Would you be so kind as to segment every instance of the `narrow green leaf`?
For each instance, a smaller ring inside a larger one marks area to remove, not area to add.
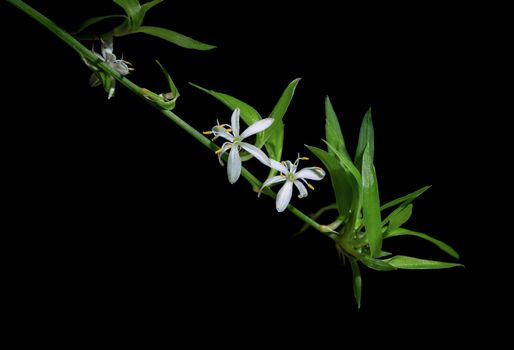
[[[386,209],[402,203],[405,202],[408,204],[410,203],[431,187],[432,186],[425,186],[425,187],[401,197],[389,202],[385,204],[381,207],[381,211]]]
[[[454,267],[463,266],[462,264],[454,263],[443,262],[430,260],[421,259],[407,256],[398,255],[391,258],[382,260],[393,266],[400,269],[441,269]]]
[[[365,148],[369,146],[369,151],[371,158],[372,162],[374,158],[374,130],[372,122],[371,113],[371,107],[366,113],[364,117],[361,125],[359,137],[358,144],[355,157],[355,164],[358,169],[361,169],[362,160]]]
[[[83,31],[90,26],[104,20],[112,18],[126,18],[126,16],[122,15],[105,15],[107,16],[102,16],[90,18],[85,21],[81,23],[76,33],[79,33]]]
[[[415,236],[426,240],[434,244],[443,251],[453,257],[459,260],[459,255],[452,247],[445,243],[426,234],[402,228],[397,229],[392,231],[387,230],[383,238],[387,238],[406,235]]]
[[[370,148],[366,147],[363,154],[362,165],[362,202],[365,230],[369,243],[371,255],[372,257],[376,257],[380,252],[382,244],[381,222],[378,185],[374,167],[372,161],[372,157],[370,153]]]
[[[387,231],[393,231],[397,229],[402,226],[406,222],[407,222],[412,214],[413,205],[411,204],[405,206],[401,206],[394,211],[382,222],[381,226],[383,226],[389,222],[389,227],[388,225]]]
[[[359,309],[361,305],[362,284],[362,280],[359,265],[358,267],[358,262],[357,260],[353,258],[349,258],[351,266],[353,278],[353,284],[354,296],[358,306]]]
[[[268,129],[264,130],[264,136],[265,144],[269,157],[281,162],[284,134],[284,127],[283,118],[289,106],[294,94],[297,85],[301,78],[297,78],[290,83],[288,85],[277,102],[270,115],[274,120],[273,124]],[[262,145],[257,144],[257,148]]]
[[[363,264],[372,269],[379,271],[390,271],[395,270],[398,268],[390,264],[385,260],[376,259],[368,257],[363,255],[359,257],[359,259]]]
[[[156,62],[159,66],[163,72],[169,85],[170,91],[172,95],[171,97],[174,99],[178,98],[180,95],[180,94],[169,73],[168,72],[161,63],[157,60],[156,61]],[[158,0],[161,1],[163,0]]]
[[[114,0],[112,1],[122,7],[127,14],[131,18],[139,12],[141,8],[141,5],[139,4],[139,0]]]
[[[139,13],[142,13],[144,18],[144,16],[149,10],[158,4],[164,1],[165,0],[155,0],[142,4]]]
[[[350,215],[352,207],[352,199],[354,195],[358,196],[358,192],[355,192],[356,185],[352,184],[352,179],[348,173],[343,167],[336,157],[336,156],[316,147],[305,145],[315,156],[321,160],[330,175],[333,188],[336,200],[337,208],[340,216],[347,217]]]
[[[330,150],[331,150],[333,154],[335,154],[338,159],[343,167],[349,172],[350,172],[358,184],[360,184],[362,179],[360,172],[358,170],[353,163],[340,152],[335,149],[325,141],[323,140],[327,145]]]
[[[133,32],[142,33],[155,36],[173,43],[179,46],[190,49],[203,50],[209,50],[214,48],[217,46],[210,45],[203,43],[181,34],[164,28],[149,26],[142,26]]]
[[[324,141],[332,152],[337,158],[341,166],[351,180],[349,180],[352,190],[352,200],[350,212],[351,213],[348,224],[351,227],[357,228],[360,224],[360,216],[362,205],[362,178],[361,174],[354,165],[351,160],[345,156],[339,151],[334,148],[329,144],[325,141]]]
[[[381,258],[385,257],[390,256],[393,254],[389,252],[387,252],[382,250],[378,256],[377,257],[377,258]]]
[[[259,113],[252,107],[246,103],[236,98],[229,95],[212,90],[207,89],[195,84],[191,83],[189,84],[208,94],[212,96],[224,104],[232,110],[236,108],[240,108],[241,112],[241,117],[246,124],[250,125],[262,119]]]
[[[136,29],[142,26],[145,17],[148,10],[149,10],[155,6],[163,1],[164,0],[155,0],[144,4],[140,7],[139,11],[132,16],[132,21],[134,24],[134,28]]]
[[[330,100],[328,96],[326,96],[325,101],[325,107],[326,121],[325,125],[326,133],[326,139],[327,143],[331,145],[335,149],[342,153],[346,158],[351,159],[346,148],[344,139],[340,125],[336,114],[334,110]],[[328,148],[329,153],[332,152],[330,148]]]

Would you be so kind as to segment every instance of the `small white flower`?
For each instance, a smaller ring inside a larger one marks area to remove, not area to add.
[[[265,165],[270,166],[270,160],[265,153],[255,146],[243,141],[243,140],[268,128],[273,123],[274,119],[270,118],[266,118],[258,121],[249,126],[245,131],[240,134],[240,120],[240,109],[236,108],[233,112],[231,118],[231,125],[225,124],[213,126],[212,131],[204,132],[207,134],[214,134],[214,139],[221,137],[227,140],[217,152],[220,164],[223,165],[222,156],[226,151],[230,150],[228,158],[227,171],[228,179],[231,184],[235,183],[240,176],[241,170],[241,158],[239,152],[240,149],[245,150]]]
[[[278,191],[276,199],[276,210],[279,212],[283,212],[287,207],[291,199],[293,190],[293,184],[295,185],[299,192],[298,198],[303,198],[308,196],[308,192],[301,180],[311,189],[315,188],[305,180],[314,180],[318,181],[324,178],[325,174],[324,170],[318,167],[308,167],[297,171],[298,164],[300,160],[309,160],[305,157],[298,157],[294,164],[289,161],[286,161],[281,163],[275,160],[270,159],[271,164],[270,167],[280,172],[281,175],[272,177],[264,182],[259,192],[259,196],[264,187],[270,186],[277,183],[285,182],[281,189]]]
[[[129,68],[130,62],[125,61],[122,59],[117,59],[113,52],[113,42],[112,37],[108,39],[101,39],[101,55],[93,51],[93,52],[97,57],[123,76],[128,74],[131,69],[133,68]],[[109,77],[108,84],[107,86],[104,86],[108,92],[108,100],[114,95],[116,81],[114,77]],[[93,73],[89,81],[91,87],[101,86],[102,82],[97,73]],[[91,67],[89,63],[87,64]]]

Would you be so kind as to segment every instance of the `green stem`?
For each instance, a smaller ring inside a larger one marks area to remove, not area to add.
[[[141,87],[126,78],[100,60],[93,52],[84,46],[71,35],[57,25],[45,16],[27,4],[20,0],[6,0],[10,3],[37,21],[61,39],[78,53],[86,60],[93,63],[99,69],[112,76],[122,84],[145,101],[151,104],[180,127],[209,149],[216,151],[219,147],[212,142],[182,119],[171,111],[161,109],[154,103],[144,98]],[[323,232],[323,225],[321,225],[298,209],[289,204],[288,210],[304,222],[332,239],[337,240],[337,234],[330,232]],[[253,187],[260,187],[262,184],[255,176],[243,167],[241,174]],[[268,189],[262,193],[276,199],[276,194],[272,191]]]

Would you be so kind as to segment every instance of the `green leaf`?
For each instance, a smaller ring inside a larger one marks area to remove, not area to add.
[[[321,160],[330,175],[336,201],[338,211],[340,216],[345,218],[350,215],[352,207],[352,200],[353,196],[358,195],[358,189],[356,193],[356,187],[354,179],[352,179],[350,174],[345,170],[335,155],[315,147],[305,145],[315,156]]]
[[[388,259],[384,259],[383,261],[388,263],[392,266],[402,269],[439,269],[463,266],[462,264],[454,263],[443,262],[430,260],[421,259],[407,256],[398,255]]]
[[[369,146],[369,152],[371,157],[371,161],[373,162],[374,156],[374,130],[372,122],[371,113],[371,107],[366,113],[364,117],[361,125],[359,137],[358,144],[355,157],[355,164],[358,169],[360,169],[362,164],[362,160],[364,153],[365,148]]]
[[[224,104],[232,110],[232,111],[236,108],[240,108],[240,113],[241,117],[246,124],[250,125],[262,119],[259,113],[252,107],[246,103],[236,98],[229,95],[212,90],[207,89],[195,84],[191,83],[189,84],[208,94],[212,96]],[[260,132],[257,136],[262,135]]]
[[[346,174],[351,180],[349,180],[352,190],[351,205],[349,221],[348,223],[349,227],[357,228],[360,224],[360,216],[362,205],[362,177],[360,173],[349,158],[348,158],[325,141],[324,141],[333,154],[335,154],[341,166],[344,170]]]
[[[79,33],[83,31],[90,26],[104,20],[112,18],[126,18],[126,16],[122,15],[105,15],[107,16],[102,16],[90,18],[85,21],[81,23],[76,33]]]
[[[139,5],[139,0],[114,0],[112,1],[122,7],[129,17],[133,18],[140,11],[141,7],[140,3]]]
[[[164,28],[149,26],[142,26],[133,32],[144,33],[150,35],[155,36],[173,43],[179,46],[190,49],[203,50],[209,50],[214,48],[217,46],[210,45],[203,43],[181,34]]]
[[[345,145],[344,140],[343,133],[339,124],[336,113],[330,102],[330,98],[327,96],[325,99],[325,114],[326,118],[325,125],[325,131],[327,139],[327,143],[337,150],[343,155],[350,160],[350,155],[349,155]],[[328,147],[328,153],[332,152]]]
[[[357,303],[359,310],[361,305],[362,284],[362,280],[359,265],[358,267],[358,262],[356,259],[349,257],[350,262],[352,271],[353,279],[353,284],[354,296]]]
[[[389,230],[385,233],[384,238],[387,238],[406,235],[415,236],[426,240],[436,245],[440,249],[454,258],[459,259],[459,255],[452,247],[445,243],[426,234],[402,228],[399,228],[393,231],[389,231]]]
[[[334,154],[335,154],[338,159],[343,167],[350,173],[351,173],[354,178],[358,184],[362,184],[361,183],[362,178],[360,173],[350,159],[346,157],[340,152],[334,148],[324,140],[323,140],[327,145],[329,150]]]
[[[411,204],[405,206],[401,206],[394,211],[382,222],[381,226],[384,226],[389,221],[389,225],[386,231],[393,231],[397,229],[402,226],[406,222],[407,222],[412,214],[413,205]]]
[[[410,203],[431,187],[432,186],[425,186],[425,187],[401,197],[389,202],[385,204],[381,207],[381,210],[384,210],[393,206],[404,203],[404,201],[406,205]]]
[[[141,17],[140,20],[142,24],[142,22],[147,12],[148,11],[155,6],[160,3],[164,1],[162,0],[155,0],[148,2],[141,5],[140,10],[137,15]]]
[[[269,157],[281,162],[284,134],[284,127],[283,118],[289,106],[294,94],[297,85],[301,78],[297,78],[290,83],[288,85],[277,102],[270,115],[274,120],[273,124],[267,129],[263,131],[266,149],[267,149]],[[270,173],[270,177],[277,171],[273,169]],[[257,147],[263,146],[260,144],[256,144]]]
[[[381,258],[385,257],[390,256],[393,254],[389,252],[387,252],[382,250],[378,256],[377,257],[377,258]]]
[[[363,264],[372,269],[379,271],[390,271],[395,270],[398,268],[390,264],[385,260],[371,258],[363,255],[359,257],[359,259]]]
[[[157,59],[156,62],[159,66],[163,72],[165,76],[169,86],[171,94],[173,99],[177,99],[180,95],[180,94],[177,88],[167,70],[161,64]],[[158,1],[163,1],[161,0],[160,0]]]
[[[370,148],[366,147],[363,154],[362,165],[362,203],[365,228],[366,233],[370,248],[371,256],[374,257],[380,253],[382,242],[381,222],[378,185],[374,167],[372,161],[372,157],[370,153]]]

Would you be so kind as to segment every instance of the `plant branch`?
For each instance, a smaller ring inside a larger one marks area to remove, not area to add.
[[[28,15],[48,29],[72,48],[83,58],[104,72],[112,76],[128,89],[152,105],[181,128],[210,150],[215,151],[220,148],[174,113],[168,110],[162,109],[150,100],[144,98],[143,89],[139,86],[120,74],[101,60],[90,50],[84,46],[76,39],[48,18],[21,0],[6,0],[10,3]],[[288,205],[288,210],[307,224],[332,239],[337,241],[338,237],[335,232],[327,231],[325,226],[318,223],[310,217],[292,205]],[[243,167],[241,174],[254,188],[259,188],[262,184],[253,174]],[[263,193],[275,199],[277,195],[269,189],[265,189]]]

